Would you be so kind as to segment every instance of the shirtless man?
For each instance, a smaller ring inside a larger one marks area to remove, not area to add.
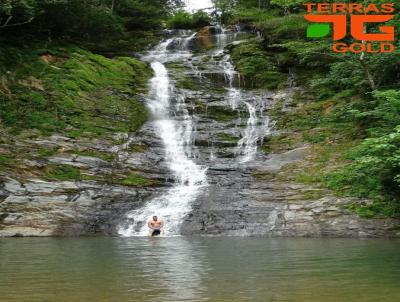
[[[157,236],[161,234],[162,228],[164,227],[164,223],[161,219],[160,221],[156,215],[155,214],[149,222],[148,221],[148,226],[150,229],[150,236]]]

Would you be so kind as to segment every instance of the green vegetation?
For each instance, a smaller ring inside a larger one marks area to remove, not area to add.
[[[14,142],[35,139],[52,134],[56,132],[74,139],[85,137],[90,140],[100,138],[109,140],[118,132],[134,132],[148,119],[148,111],[138,98],[147,91],[147,83],[152,74],[148,65],[132,57],[117,56],[118,53],[124,53],[128,50],[140,50],[159,39],[156,33],[148,31],[161,28],[174,9],[174,1],[160,0],[80,1],[48,0],[42,1],[31,0],[27,1],[4,1],[0,3],[0,128],[7,153],[14,148]],[[17,150],[16,156],[0,155],[0,166],[19,177],[40,176],[48,180],[99,180],[98,177],[84,174],[77,168],[61,165],[50,165],[41,170],[32,168],[20,159],[44,160],[60,152],[67,152],[56,148],[34,147],[30,150],[23,146]],[[114,161],[114,155],[102,152],[74,150],[75,154],[97,157],[109,162]],[[94,52],[107,53],[107,57]]]
[[[238,114],[237,111],[228,109],[224,107],[209,107],[208,109],[208,113],[212,119],[213,119],[219,122],[229,122],[234,120],[238,118]]]
[[[122,178],[115,178],[111,181],[115,184],[118,184],[127,186],[131,186],[140,187],[156,185],[157,181],[145,177],[139,174],[135,173],[130,173],[129,175],[125,176]]]
[[[129,173],[125,175],[108,176],[100,175],[93,175],[85,173],[78,168],[72,166],[66,165],[50,164],[45,167],[42,172],[42,177],[49,181],[77,181],[90,180],[99,181],[104,183],[109,182],[120,185],[129,186],[141,187],[157,185],[158,183],[156,180],[150,179],[136,173]]]
[[[303,87],[303,92],[296,94],[292,102],[288,105],[290,110],[281,111],[283,103],[279,102],[272,111],[280,129],[288,129],[287,134],[271,138],[263,147],[266,152],[281,152],[295,146],[307,143],[311,145],[310,166],[305,167],[294,164],[290,167],[293,180],[308,183],[320,183],[343,196],[352,196],[371,199],[372,203],[349,205],[349,209],[364,217],[372,217],[376,215],[400,216],[400,164],[398,157],[400,130],[400,70],[398,60],[400,53],[400,42],[396,40],[396,50],[392,53],[334,53],[331,49],[331,37],[317,40],[306,39],[307,23],[303,19],[304,10],[303,1],[293,0],[273,0],[269,1],[239,0],[235,2],[224,0],[216,0],[225,23],[244,23],[256,27],[263,37],[257,39],[252,39],[231,48],[232,57],[250,87],[259,87],[273,89],[286,87],[285,79],[293,72],[296,82]],[[399,33],[399,14],[387,25],[394,25]],[[378,31],[378,27],[370,26],[369,31]],[[350,43],[354,42],[351,37],[347,37],[346,42]],[[364,4],[375,3],[378,1],[364,1]],[[270,175],[256,175],[270,179]],[[314,1],[318,2],[336,2],[334,1]]]
[[[281,152],[305,144],[309,145],[308,166],[292,163],[282,178],[310,184],[321,184],[342,196],[353,196],[372,200],[363,204],[352,204],[347,207],[364,217],[400,215],[400,66],[399,62],[400,46],[397,38],[395,51],[391,53],[334,53],[331,49],[331,37],[315,40],[306,38],[307,23],[303,17],[304,11],[303,0],[214,0],[220,21],[228,25],[243,23],[257,30],[261,36],[231,46],[230,52],[246,87],[272,89],[287,88],[290,75],[303,87],[287,105],[289,110],[282,110],[283,102],[278,102],[270,113],[284,133],[268,140],[263,147],[264,152]],[[13,1],[8,0],[0,2],[0,128],[4,141],[10,142],[14,137],[22,140],[46,136],[59,132],[73,139],[84,137],[111,137],[117,132],[134,132],[149,118],[146,108],[138,99],[145,90],[151,71],[146,64],[135,59],[121,56],[128,51],[142,50],[159,39],[158,31],[166,26],[173,28],[196,29],[209,24],[211,18],[202,12],[190,14],[181,10],[182,2],[178,0],[35,0]],[[63,165],[49,165],[40,172],[47,180],[94,180],[94,176],[83,174],[80,169]],[[210,117],[220,122],[230,122],[238,117],[237,111],[195,103],[200,110],[208,110]],[[136,173],[115,177],[114,183],[130,186],[152,185],[157,182]],[[0,166],[10,169],[19,160],[7,148],[7,154],[0,155]],[[111,163],[114,155],[102,152],[72,150],[74,154],[98,157]],[[45,159],[61,151],[56,149],[34,148],[38,158]],[[189,77],[177,82],[177,87],[196,90],[199,84]],[[267,180],[277,176],[266,173],[255,173],[255,178]],[[142,152],[146,150],[146,145],[133,145],[129,151]],[[393,25],[400,31],[399,14],[387,25]],[[315,198],[320,192],[305,192],[305,198]],[[238,138],[222,135],[221,139],[234,143]],[[367,27],[369,32],[379,31],[378,24]],[[355,41],[349,36],[345,40],[348,44]],[[363,4],[384,2],[365,0]],[[336,2],[317,0],[316,2]]]
[[[70,153],[82,156],[99,158],[107,162],[113,162],[115,159],[116,155],[113,153],[97,151],[98,150],[89,150],[81,151],[77,150],[73,150],[68,153]]]
[[[197,29],[206,26],[210,25],[211,21],[211,19],[207,13],[201,11],[191,14],[187,12],[183,11],[178,11],[171,17],[167,21],[167,25],[169,28],[180,29]]]
[[[239,137],[235,136],[225,133],[220,133],[218,136],[219,139],[224,141],[227,142],[231,142],[236,144],[240,139]]]
[[[76,137],[84,135],[101,135],[117,131],[136,131],[147,119],[147,112],[144,106],[135,100],[135,95],[143,90],[148,79],[151,75],[149,69],[144,63],[132,58],[121,58],[109,59],[75,47],[54,47],[31,50],[14,48],[0,48],[0,70],[2,74],[0,90],[0,113],[1,123],[16,132],[26,129],[38,129],[43,134],[47,135],[55,131],[64,131],[71,137]]]
[[[53,148],[41,147],[39,150],[39,157],[43,159],[45,159],[52,156],[56,154],[58,150],[58,148]]]
[[[134,145],[130,145],[128,149],[129,152],[138,153],[142,153],[146,152],[146,151],[149,147],[148,145],[142,144],[132,144]]]
[[[164,22],[169,18],[174,11],[182,5],[181,0],[87,0],[83,1],[79,0],[30,0],[26,1],[1,1],[0,6],[0,40],[8,41],[12,40],[21,41],[22,39],[47,41],[61,39],[94,46],[99,43],[110,48],[120,48],[125,45],[129,46],[122,41],[129,41],[140,44],[148,42],[148,32],[162,27]]]
[[[15,156],[10,154],[4,155],[6,154],[0,154],[0,165],[6,165],[14,163],[15,160]]]
[[[75,181],[80,180],[82,179],[80,170],[77,168],[71,166],[65,165],[48,165],[45,169],[43,175],[44,178],[48,180],[61,181]]]
[[[262,48],[261,41],[254,39],[250,39],[246,43],[242,43],[237,46],[232,48],[231,54],[236,66],[242,77],[245,87],[275,89],[283,86],[287,81],[287,77],[277,66],[274,53],[265,51]]]
[[[198,89],[200,84],[197,82],[191,77],[185,77],[180,79],[179,79],[176,84],[176,87],[179,88],[191,90],[195,90]]]

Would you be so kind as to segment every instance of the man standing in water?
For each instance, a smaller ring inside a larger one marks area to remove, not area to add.
[[[164,223],[161,219],[160,221],[156,215],[155,214],[149,222],[148,221],[148,226],[150,229],[150,235],[153,236],[157,236],[161,234],[162,228],[164,227]]]

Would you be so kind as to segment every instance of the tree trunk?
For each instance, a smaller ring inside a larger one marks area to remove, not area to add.
[[[365,63],[364,60],[360,60],[361,65],[366,76],[370,87],[372,90],[376,90],[376,84],[373,76],[370,71],[368,67]]]

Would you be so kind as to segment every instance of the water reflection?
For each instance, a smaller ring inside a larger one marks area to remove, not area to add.
[[[141,260],[145,273],[148,277],[149,275],[155,285],[168,291],[161,294],[157,297],[163,301],[201,301],[203,293],[207,292],[202,283],[202,278],[207,274],[207,265],[203,248],[199,242],[190,242],[183,238],[175,240],[170,240],[162,238],[156,238],[150,241],[149,250]]]
[[[94,302],[105,301],[136,302],[160,301],[165,302],[196,301],[239,302],[245,301],[326,302],[400,302],[400,262],[400,241],[374,240],[270,239],[248,238],[195,238],[175,237],[171,238],[80,238],[58,239],[0,239],[0,302],[7,302],[73,302],[77,301]]]

